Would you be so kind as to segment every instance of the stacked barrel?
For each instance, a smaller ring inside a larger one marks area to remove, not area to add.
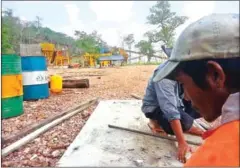
[[[27,101],[28,100],[34,100],[48,98],[49,96],[49,92],[47,68],[47,61],[45,56],[22,56],[22,63],[23,83],[23,93],[24,91],[23,99]]]
[[[2,57],[2,69],[1,73],[2,81],[2,96],[1,98],[2,104],[1,108],[2,112],[2,119],[18,116],[22,114],[23,112],[23,93],[22,78],[21,61],[21,57],[17,55],[11,54],[3,54]]]
[[[49,97],[49,93],[48,80],[49,82],[47,71],[47,61],[41,50],[41,45],[39,44],[21,44],[20,47],[20,51],[22,67],[23,83],[23,100],[27,101],[31,100],[35,100],[47,98]]]

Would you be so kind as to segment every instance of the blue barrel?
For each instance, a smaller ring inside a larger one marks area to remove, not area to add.
[[[46,57],[44,56],[22,56],[21,60],[22,66],[23,86],[23,100],[34,100],[48,98],[49,96],[48,78],[47,69],[47,64]]]

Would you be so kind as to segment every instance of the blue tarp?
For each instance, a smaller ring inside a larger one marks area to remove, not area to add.
[[[99,57],[99,61],[120,61],[124,60],[124,57],[121,55],[114,55],[110,56],[103,56]]]

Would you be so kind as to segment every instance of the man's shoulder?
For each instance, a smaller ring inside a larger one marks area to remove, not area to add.
[[[227,124],[225,124],[221,126],[208,137],[203,144],[199,148],[191,157],[184,166],[229,166],[239,166],[239,121],[234,121]],[[230,129],[228,128],[231,127]]]
[[[206,144],[214,145],[218,144],[233,143],[233,141],[239,141],[239,128],[240,120],[236,120],[222,125],[215,129],[211,135],[210,133],[210,136],[206,138]],[[219,146],[217,145],[217,147],[221,147]]]
[[[168,79],[162,79],[161,81],[155,82],[151,81],[154,83],[163,84],[161,85],[168,86],[176,86],[177,85],[177,81],[172,80]],[[152,78],[153,80],[154,75]]]

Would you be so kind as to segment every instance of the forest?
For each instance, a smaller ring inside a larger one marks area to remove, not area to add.
[[[106,41],[104,41],[99,33],[96,30],[89,34],[82,30],[73,30],[76,38],[71,37],[63,33],[54,31],[47,27],[43,27],[42,24],[43,19],[38,16],[35,17],[35,20],[31,21],[22,21],[19,17],[14,15],[14,11],[11,9],[7,9],[2,12],[2,54],[15,53],[19,53],[19,48],[21,43],[26,44],[36,44],[46,42],[52,43],[59,47],[63,46],[68,47],[70,52],[72,56],[81,54],[85,52],[92,53],[99,53],[101,48],[107,48],[118,47],[116,46],[109,46]],[[153,45],[155,43],[159,43],[168,47],[172,47],[174,43],[174,37],[176,28],[185,23],[188,18],[185,16],[179,16],[174,12],[171,11],[171,4],[167,1],[157,1],[155,5],[150,8],[149,13],[146,19],[146,24],[156,25],[156,29],[144,33],[144,39],[139,41],[135,41],[134,34],[128,34],[124,37],[122,42],[123,46],[130,50],[135,46],[140,52],[148,56],[148,61],[150,61],[151,57],[155,52]]]

